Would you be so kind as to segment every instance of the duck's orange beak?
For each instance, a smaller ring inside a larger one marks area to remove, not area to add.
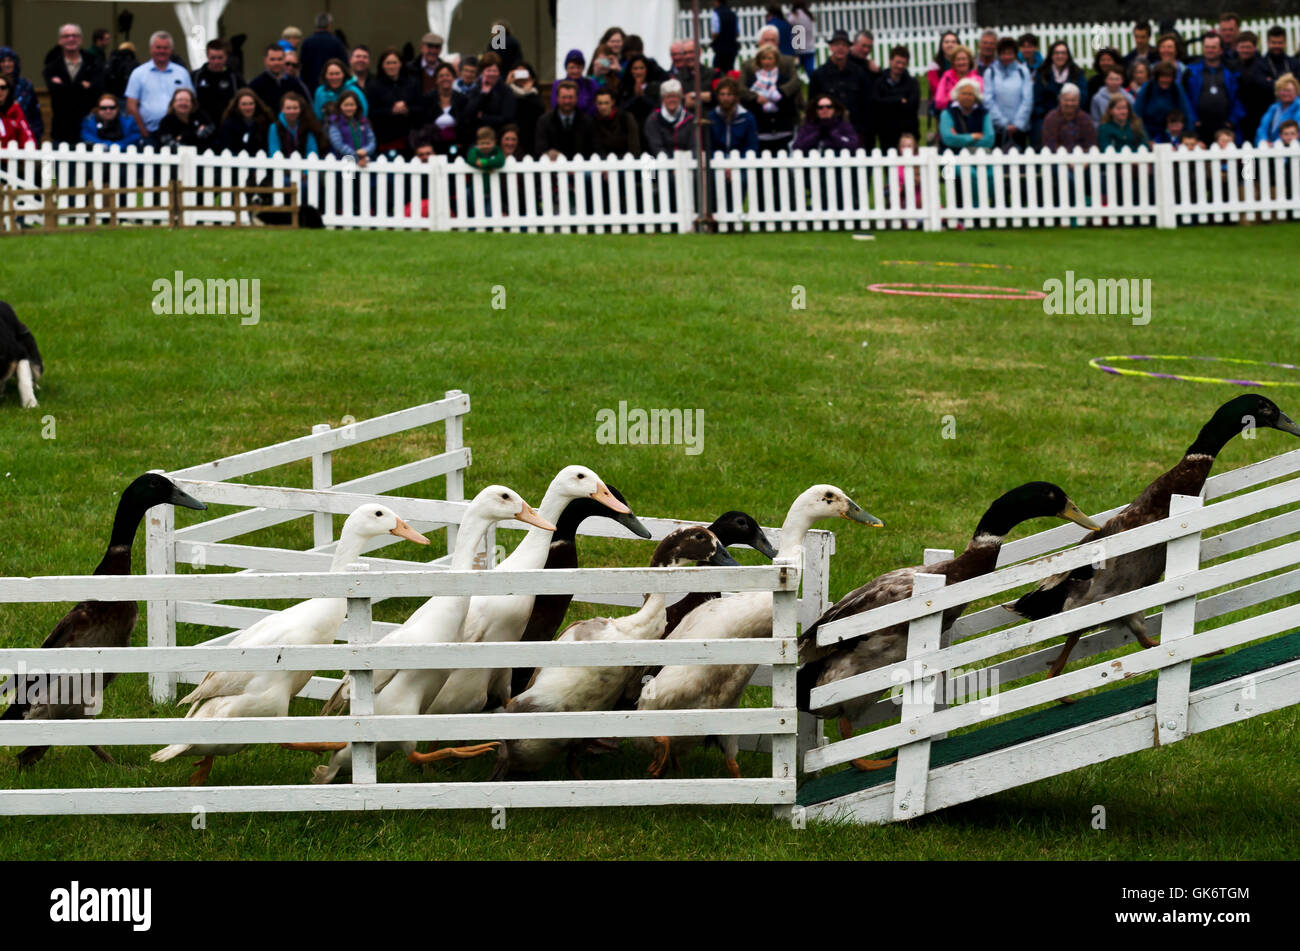
[[[556,530],[556,526],[544,518],[533,508],[525,502],[516,517],[520,521],[537,527],[543,530],[552,532]]]
[[[631,510],[628,506],[618,500],[603,483],[598,483],[598,487],[596,491],[590,494],[590,498],[602,503],[607,507],[616,512],[622,514],[630,514]]]
[[[391,534],[401,537],[418,544],[430,544],[430,540],[420,533],[416,531],[407,523],[398,517],[396,527],[389,531]]]

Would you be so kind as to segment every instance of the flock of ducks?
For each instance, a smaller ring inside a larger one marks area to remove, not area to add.
[[[1180,460],[1103,526],[1091,521],[1058,485],[1035,480],[1011,489],[988,506],[963,553],[940,564],[900,568],[873,578],[836,602],[800,638],[798,707],[819,716],[837,719],[842,737],[879,694],[813,710],[809,699],[815,687],[900,661],[906,657],[907,625],[899,625],[823,648],[815,644],[817,626],[910,597],[916,573],[942,574],[952,584],[993,571],[1003,539],[1024,521],[1050,516],[1071,521],[1091,530],[1083,544],[1167,517],[1172,494],[1199,495],[1216,456],[1244,427],[1272,428],[1300,437],[1300,427],[1263,396],[1247,394],[1228,401],[1215,412]],[[651,670],[625,667],[376,671],[373,708],[378,715],[455,714],[501,709],[505,714],[560,711],[718,709],[737,706],[754,670],[753,665],[680,665]],[[571,596],[510,595],[430,598],[381,644],[420,644],[560,639],[570,642],[771,637],[773,596],[768,592],[692,594],[668,608],[661,593],[649,592],[641,608],[630,615],[582,620],[560,631]],[[493,525],[511,519],[528,524],[528,533],[500,566],[501,570],[577,567],[576,530],[586,518],[608,517],[640,537],[650,537],[620,493],[587,467],[573,465],[555,475],[537,510],[507,486],[488,485],[467,506],[456,538],[451,567],[468,570]],[[814,485],[795,498],[781,528],[779,549],[774,549],[753,517],[731,510],[710,524],[679,528],[658,543],[649,566],[735,565],[726,548],[746,544],[767,557],[801,562],[805,534],[821,519],[840,518],[875,527],[883,525],[834,485]],[[1012,606],[1022,617],[1039,618],[1152,584],[1164,569],[1163,545],[1048,579]],[[193,719],[288,715],[290,701],[312,677],[311,671],[211,672],[182,701]],[[492,779],[534,773],[563,758],[574,776],[583,752],[610,748],[610,740],[521,739],[418,752],[415,741],[377,744],[378,759],[400,751],[414,765],[497,752]],[[235,636],[232,647],[333,643],[346,617],[344,598],[314,598],[270,615]],[[95,574],[129,574],[132,541],[147,509],[162,504],[206,508],[161,475],[137,478],[122,494],[107,551]],[[44,648],[129,646],[139,610],[134,602],[87,601],[74,606],[42,644]],[[331,566],[338,572],[359,557],[371,540],[389,534],[423,545],[429,541],[384,505],[372,504],[357,508],[345,521]],[[659,777],[686,750],[711,740],[721,748],[728,774],[739,777],[736,737],[660,737],[633,741],[650,756],[649,774]],[[236,756],[247,744],[172,744],[150,756],[156,762],[197,755],[192,784],[205,783],[218,756]],[[313,770],[312,781],[326,784],[351,773],[351,748],[346,743],[299,743],[284,747],[331,756]],[[13,703],[3,718],[76,718],[85,708]],[[346,677],[321,714],[345,710],[352,686]],[[1062,671],[1082,631],[1069,635],[1048,676]],[[17,756],[20,767],[33,765],[48,749],[30,746]],[[1143,646],[1152,646],[1138,613],[1127,624]],[[878,769],[894,759],[855,760],[858,769]],[[963,604],[944,612],[945,629],[964,611]],[[92,746],[99,758],[113,762],[107,751]]]

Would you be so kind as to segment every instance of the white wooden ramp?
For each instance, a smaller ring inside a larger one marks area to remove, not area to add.
[[[912,598],[824,626],[818,630],[819,645],[853,638],[900,623],[909,623],[909,649],[906,661],[817,688],[812,693],[813,707],[889,690],[854,726],[871,728],[850,738],[802,750],[802,766],[809,774],[898,750],[898,763],[884,770],[822,772],[803,783],[797,799],[808,818],[836,818],[875,823],[906,819],[1300,703],[1300,495],[1300,450],[1210,478],[1202,497],[1174,496],[1170,518],[1089,544],[1052,552],[1086,534],[1076,525],[1061,526],[1005,546],[998,570],[979,579],[917,591]],[[1051,575],[1155,545],[1166,546],[1165,576],[1157,584],[1037,621],[1024,622],[1003,607],[1016,592]],[[1147,616],[1147,631],[1161,640],[1157,648],[1116,655],[1132,637],[1123,620],[1137,611]],[[1073,667],[1054,680],[1043,677],[1065,633],[1090,630],[1072,653]],[[996,602],[961,618],[936,642],[931,623],[947,606]],[[1058,703],[1067,695],[1080,698],[1072,705]]]

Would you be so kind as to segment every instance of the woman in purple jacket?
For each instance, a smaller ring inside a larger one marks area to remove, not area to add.
[[[844,106],[831,96],[822,95],[813,98],[809,105],[804,124],[798,129],[792,148],[796,151],[832,150],[857,150],[860,139],[846,116]]]

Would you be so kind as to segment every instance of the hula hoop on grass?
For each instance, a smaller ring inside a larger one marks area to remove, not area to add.
[[[1094,358],[1089,361],[1089,365],[1109,374],[1191,382],[1231,384],[1246,387],[1300,387],[1300,381],[1273,381],[1227,378],[1214,378],[1183,374],[1173,374],[1116,367],[1109,365],[1109,361],[1121,361],[1176,360],[1272,367],[1288,370],[1300,370],[1300,366],[1290,364],[1232,358],[1180,355],[1114,355]]]
[[[913,296],[975,299],[1014,300],[1038,300],[1047,297],[1045,292],[1034,290],[1025,290],[1017,288],[960,284],[938,284],[885,282],[869,285],[866,290],[879,293]],[[968,293],[972,291],[993,292],[1000,293]],[[917,288],[921,290],[910,290],[906,288]]]
[[[941,267],[987,269],[1014,269],[1009,265],[974,262],[930,261],[906,260],[888,260],[880,262],[885,265],[914,266]]]

